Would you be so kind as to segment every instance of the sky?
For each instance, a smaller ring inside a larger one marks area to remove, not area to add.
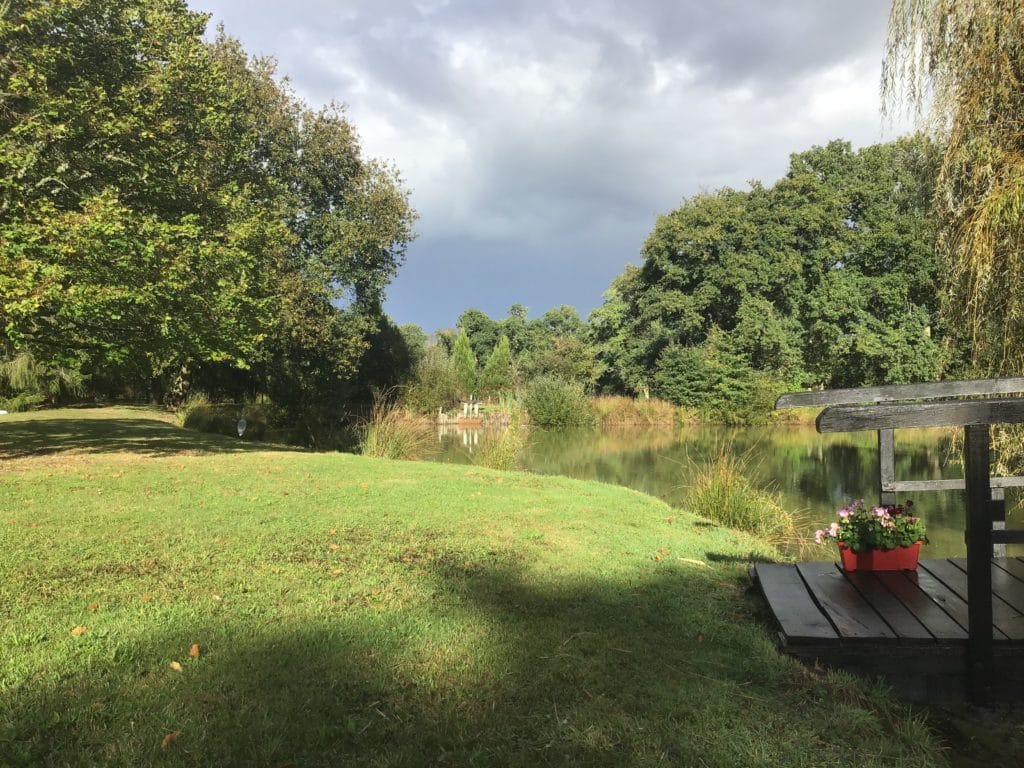
[[[364,156],[390,160],[399,168],[418,214],[417,233],[384,306],[396,323],[419,323],[427,332],[454,325],[460,312],[473,306],[500,320],[514,302],[527,306],[532,318],[561,303],[575,306],[585,318],[628,262],[640,263],[642,246],[659,215],[677,208],[688,197],[725,186],[746,190],[750,179],[770,184],[786,172],[789,155],[840,137],[857,147],[893,139],[908,127],[881,119],[879,84],[890,0],[388,0],[188,0],[193,9],[206,12],[253,55],[273,56],[299,97],[313,107],[340,102],[360,136]]]

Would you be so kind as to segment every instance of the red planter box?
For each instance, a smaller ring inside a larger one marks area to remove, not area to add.
[[[869,550],[861,552],[854,552],[844,545],[839,544],[843,570],[847,572],[860,571],[883,571],[916,570],[918,563],[919,550],[922,542],[919,541],[908,547],[899,547],[889,550]]]

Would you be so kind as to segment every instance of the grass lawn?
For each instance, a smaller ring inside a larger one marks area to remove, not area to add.
[[[0,766],[571,766],[935,766],[948,761],[926,723],[868,684],[802,667],[776,654],[770,628],[757,620],[758,602],[747,594],[746,562],[769,553],[754,539],[712,526],[634,491],[594,483],[458,466],[380,460],[279,449],[180,430],[155,411],[111,408],[0,416]]]

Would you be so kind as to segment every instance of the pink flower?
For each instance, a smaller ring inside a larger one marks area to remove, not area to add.
[[[874,515],[878,517],[885,516],[887,513],[884,507],[875,507],[873,510]]]
[[[838,535],[839,527],[839,523],[833,522],[830,526],[829,531],[829,535],[834,536]]]
[[[848,518],[851,514],[850,508],[843,507],[845,508],[840,509],[837,513],[839,517],[844,519]]]
[[[817,530],[815,534],[815,540],[817,544],[821,544],[825,542],[824,541],[827,535],[826,531],[822,530]]]

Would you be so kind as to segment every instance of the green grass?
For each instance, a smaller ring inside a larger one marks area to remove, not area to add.
[[[870,685],[803,667],[775,653],[771,629],[757,618],[759,602],[747,594],[746,561],[771,552],[753,538],[708,524],[642,494],[606,485],[478,468],[284,450],[180,430],[156,413],[110,409],[4,416],[0,423],[0,763],[7,766],[649,766],[931,766],[945,764],[937,740],[921,719]]]

